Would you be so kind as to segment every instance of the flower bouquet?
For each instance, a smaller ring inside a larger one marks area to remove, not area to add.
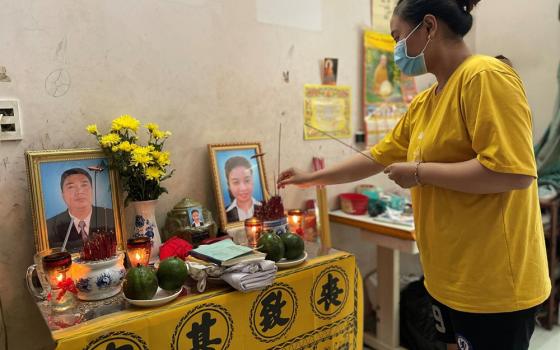
[[[109,159],[111,168],[118,172],[124,190],[128,194],[124,202],[155,200],[163,193],[168,191],[160,183],[171,176],[174,170],[168,171],[170,163],[170,153],[163,150],[165,140],[172,134],[168,131],[161,131],[156,123],[149,123],[144,126],[148,130],[149,141],[143,146],[138,143],[139,139],[137,134],[140,127],[140,121],[128,115],[123,115],[112,121],[111,130],[108,134],[100,134],[96,125],[87,125],[87,131],[96,137],[99,144]]]
[[[170,162],[170,153],[163,150],[165,141],[172,134],[168,131],[162,131],[156,123],[148,123],[143,126],[147,130],[148,141],[144,144],[140,144],[138,133],[141,125],[140,121],[128,115],[122,115],[112,121],[110,131],[106,134],[100,134],[96,125],[89,125],[86,130],[96,137],[99,144],[108,158],[110,167],[118,172],[124,192],[126,192],[125,205],[132,201],[136,211],[134,237],[144,236],[149,237],[152,243],[150,262],[155,262],[158,258],[161,239],[155,218],[155,206],[160,195],[167,192],[166,188],[162,186],[161,182],[171,177],[173,170],[169,170]]]

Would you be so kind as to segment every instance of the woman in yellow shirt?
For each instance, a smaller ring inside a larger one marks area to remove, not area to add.
[[[531,114],[520,77],[509,66],[494,58],[471,54],[463,39],[472,26],[471,10],[480,0],[399,0],[391,20],[391,33],[397,43],[395,49],[395,62],[405,74],[413,76],[430,72],[436,76],[438,83],[416,96],[408,110],[391,133],[369,151],[374,162],[358,154],[343,162],[330,168],[310,173],[291,168],[281,174],[278,185],[282,187],[291,184],[302,186],[335,184],[356,181],[383,171],[401,187],[411,188],[417,242],[425,277],[425,286],[432,298],[436,330],[451,349],[527,349],[534,329],[536,307],[548,297],[551,288],[538,197],[535,160],[533,151]]]

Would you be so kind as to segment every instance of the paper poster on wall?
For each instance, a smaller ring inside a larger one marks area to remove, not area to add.
[[[304,100],[304,123],[312,126],[314,128],[304,127],[304,140],[310,140],[327,139],[329,138],[313,128],[323,131],[337,138],[351,138],[350,122],[351,110],[351,100],[350,102],[351,91],[350,87],[346,86],[312,85],[309,84],[304,87],[305,91]]]
[[[372,31],[364,31],[364,58],[363,97],[364,104],[363,109],[366,133],[366,142],[368,146],[374,145],[388,132],[394,127],[407,108],[407,104],[416,94],[415,82],[413,78],[402,75],[395,63],[393,53],[395,43],[391,35]]]
[[[398,0],[371,0],[372,18],[372,28],[375,32],[390,34],[390,20]]]
[[[314,31],[322,31],[322,7],[321,0],[307,0],[303,1],[299,0],[256,0],[257,21],[261,23],[271,24],[297,28]]]

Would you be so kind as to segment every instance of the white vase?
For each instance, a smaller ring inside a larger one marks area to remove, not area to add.
[[[155,210],[158,200],[150,200],[148,201],[136,201],[132,202],[135,212],[134,233],[134,237],[143,237],[141,236],[149,237],[152,243],[149,263],[153,264],[159,260],[159,251],[162,243],[155,216]]]
[[[282,218],[270,221],[264,221],[263,224],[263,228],[265,231],[270,230],[279,235],[283,234],[289,231],[287,217],[282,217]]]
[[[72,267],[72,278],[78,290],[78,298],[82,300],[91,301],[105,299],[113,296],[120,292],[122,286],[122,282],[126,273],[124,266],[124,253],[120,252],[115,256],[106,260],[94,261],[83,261],[79,259],[73,262]]]

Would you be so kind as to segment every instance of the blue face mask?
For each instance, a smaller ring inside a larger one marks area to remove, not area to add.
[[[396,65],[398,66],[403,73],[409,76],[416,76],[421,75],[427,73],[427,69],[425,63],[424,52],[431,39],[428,35],[428,40],[425,46],[419,55],[412,57],[408,56],[407,49],[406,40],[422,25],[422,21],[410,32],[408,36],[401,40],[397,42],[394,52],[394,57]]]

